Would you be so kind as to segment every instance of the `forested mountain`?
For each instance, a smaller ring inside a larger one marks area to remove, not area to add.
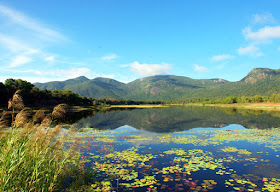
[[[66,90],[70,90],[82,96],[91,97],[98,99],[102,98],[119,99],[144,100],[180,100],[192,98],[209,98],[209,99],[228,96],[250,96],[259,95],[268,96],[280,92],[280,69],[276,70],[265,68],[255,68],[242,79],[236,82],[231,82],[221,79],[192,79],[187,77],[170,75],[159,75],[138,79],[129,83],[125,84],[112,79],[104,78],[96,78],[91,80],[83,76],[77,78],[59,82],[58,81],[45,83],[35,83],[35,86],[41,89],[46,89],[53,90],[57,89]]]
[[[91,97],[96,99],[107,98],[121,99],[122,98],[127,94],[127,88],[126,84],[120,82],[112,79],[99,77],[91,80],[83,76],[77,78],[64,81],[56,81],[45,83],[35,83],[35,86],[39,88],[39,89],[58,90],[70,90],[82,96]]]

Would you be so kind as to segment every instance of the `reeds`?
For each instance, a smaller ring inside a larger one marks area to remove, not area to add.
[[[44,119],[46,115],[45,116],[45,111],[42,109],[38,110],[37,110],[33,117],[33,122],[36,124],[41,124]]]
[[[24,106],[18,90],[14,95],[12,99],[9,100],[8,107],[13,109],[12,113],[4,112],[0,120],[0,125],[8,127],[11,123],[14,120],[12,124],[14,128],[6,131],[0,135],[0,191],[61,191],[65,183],[65,178],[73,178],[74,184],[75,186],[79,186],[76,181],[81,181],[77,178],[82,178],[86,175],[85,170],[80,164],[80,155],[75,144],[68,148],[64,146],[65,141],[64,137],[60,136],[61,129],[59,125],[54,128],[48,128],[53,119],[61,119],[65,117],[67,104],[63,104],[56,106],[51,114],[45,115],[44,110],[38,110],[33,117],[31,108],[23,108]],[[22,110],[13,119],[14,109]]]
[[[67,104],[60,104],[56,106],[55,106],[53,110],[52,115],[55,119],[61,119],[65,118],[66,114],[66,108],[68,107]]]
[[[16,115],[14,122],[14,126],[20,128],[21,126],[21,128],[25,126],[28,123],[32,121],[32,110],[29,108],[27,107],[23,109]]]
[[[46,115],[44,110],[42,109],[38,110],[35,114],[36,115],[32,116],[32,111],[30,108],[24,107],[24,103],[22,98],[20,94],[20,90],[17,90],[14,94],[12,98],[8,101],[8,109],[9,109],[13,110],[9,113],[5,111],[0,118],[0,128],[12,126],[10,127],[15,127],[19,128],[24,126],[24,125],[28,123],[32,123],[37,125],[41,125],[41,127],[49,127],[52,123],[54,121],[59,121],[63,120],[66,116],[66,110],[68,106],[67,104],[60,104],[54,107],[54,108],[51,114]],[[15,110],[19,110],[21,111],[17,114],[15,118],[14,119],[15,114]]]
[[[60,126],[53,129],[44,130],[37,127],[30,126],[32,124],[28,124],[22,129],[13,129],[1,138],[0,145],[0,191],[54,191],[59,190],[61,184],[66,175],[66,172],[69,172],[69,168],[74,167],[78,162],[79,154],[73,147],[65,151],[63,140],[57,138],[58,134],[60,131]]]
[[[12,121],[12,114],[7,112],[3,112],[2,116],[1,114],[0,123],[0,128],[10,127],[9,126],[11,125]]]
[[[8,109],[13,108],[11,109],[16,109],[20,110],[24,108],[24,103],[22,98],[20,94],[21,91],[19,90],[17,90],[14,94],[12,98],[8,101]]]

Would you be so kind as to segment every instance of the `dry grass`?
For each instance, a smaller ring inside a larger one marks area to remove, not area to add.
[[[39,110],[38,109],[33,117],[33,120],[35,124],[39,124],[42,123],[42,122],[46,116],[45,113],[46,112],[42,109]]]
[[[49,127],[52,121],[52,116],[53,115],[50,114],[46,115],[41,123],[41,127]]]
[[[52,113],[52,117],[56,119],[61,119],[65,118],[66,114],[66,110],[68,106],[67,104],[60,104],[56,106],[55,106]]]
[[[14,121],[14,125],[12,126],[16,127],[21,128],[19,127],[24,127],[24,125],[25,125],[31,121],[32,121],[32,111],[31,109],[26,107],[27,108],[22,109],[16,116]]]
[[[12,109],[11,108],[14,110],[15,109],[20,110],[24,108],[24,103],[22,98],[20,94],[21,91],[19,90],[17,90],[14,94],[12,98],[8,101],[8,109]]]
[[[5,128],[10,126],[12,122],[12,114],[7,112],[3,112],[3,113],[0,119],[0,128]]]
[[[235,108],[248,109],[257,110],[274,111],[280,111],[280,105],[278,104],[265,103],[257,104],[250,104],[246,103],[242,104],[240,103],[236,103],[238,104],[206,104],[203,106],[215,106],[220,107]]]
[[[156,108],[169,107],[168,105],[111,105],[111,108]]]

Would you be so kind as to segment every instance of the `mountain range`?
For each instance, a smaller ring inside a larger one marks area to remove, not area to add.
[[[90,97],[98,99],[104,98],[115,99],[146,100],[180,100],[192,98],[215,98],[229,96],[246,96],[263,95],[261,96],[269,95],[280,92],[280,69],[275,70],[267,68],[254,68],[243,78],[240,81],[232,82],[222,79],[192,79],[184,76],[166,75],[158,75],[137,79],[126,84],[113,79],[97,77],[99,78],[89,79],[83,76],[63,81],[55,81],[44,83],[35,83],[35,86],[40,89],[59,90],[70,90],[82,96]]]

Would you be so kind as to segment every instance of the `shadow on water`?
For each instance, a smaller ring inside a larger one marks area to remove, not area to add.
[[[221,128],[231,124],[239,124],[246,128],[258,128],[262,129],[274,127],[279,127],[280,123],[280,112],[269,112],[248,110],[244,110],[229,108],[205,107],[192,107],[174,107],[164,108],[144,109],[140,109],[116,111],[112,111],[93,113],[85,118],[81,118],[75,123],[74,127],[78,129],[83,128],[93,128],[103,130],[114,129],[126,125],[133,127],[140,130],[144,130],[152,132],[171,132],[187,130],[199,127],[210,127]],[[75,122],[73,118],[71,123]]]

